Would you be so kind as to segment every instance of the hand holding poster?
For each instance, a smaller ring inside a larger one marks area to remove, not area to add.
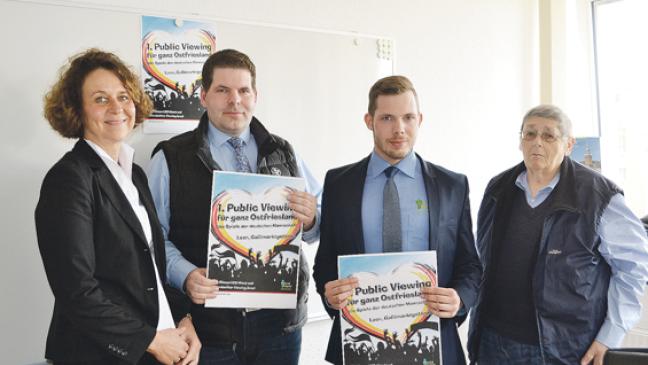
[[[338,259],[339,277],[344,278],[352,276],[358,278],[359,284],[346,307],[341,309],[341,327],[344,364],[418,364],[441,365],[441,347],[439,321],[438,317],[431,315],[421,296],[421,287],[436,287],[436,252],[432,251],[341,256]]]
[[[213,175],[212,200],[208,246],[208,277],[219,280],[219,291],[217,297],[206,301],[206,307],[251,308],[296,308],[301,240],[301,224],[294,216],[288,205],[287,197],[291,190],[304,190],[304,180],[299,178],[215,171]]]

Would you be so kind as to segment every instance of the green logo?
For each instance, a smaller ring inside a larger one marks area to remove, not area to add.
[[[288,281],[281,280],[280,285],[281,283],[281,290],[288,291],[292,290],[292,283],[291,283]]]
[[[417,210],[421,210],[426,209],[425,202],[423,200],[419,199],[417,199],[416,202]]]

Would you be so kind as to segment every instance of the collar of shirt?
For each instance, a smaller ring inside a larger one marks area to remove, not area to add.
[[[367,170],[367,178],[374,179],[381,175],[387,167],[392,166],[374,151],[372,151]],[[394,165],[401,173],[410,178],[414,179],[417,161],[417,157],[413,151],[409,151],[411,152],[400,161]]]
[[[133,163],[134,149],[125,143],[121,144],[120,152],[116,163],[101,147],[86,139],[88,144],[97,154],[102,160],[124,194],[134,212],[138,218],[148,244],[152,249],[152,233],[148,214],[141,202],[138,191],[132,180],[132,167]]]
[[[84,139],[87,144],[91,147],[104,162],[107,167],[115,177],[117,169],[121,170],[125,174],[128,179],[132,179],[132,169],[134,153],[134,149],[125,143],[122,142],[117,162],[113,160],[104,149],[89,140]]]
[[[227,141],[233,137],[221,131],[213,125],[210,120],[208,127],[208,137],[210,148],[217,148],[227,144],[228,147],[234,149]],[[245,145],[249,144],[251,135],[249,124],[244,131],[237,137],[242,139]]]
[[[520,173],[516,179],[515,184],[521,189],[525,192],[527,202],[530,206],[534,207],[542,203],[546,198],[553,190],[559,181],[560,179],[560,173],[559,171],[550,182],[546,186],[539,190],[535,198],[531,198],[531,192],[529,186],[527,177],[528,175],[526,169]]]

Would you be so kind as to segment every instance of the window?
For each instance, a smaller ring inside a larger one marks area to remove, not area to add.
[[[648,108],[648,71],[648,0],[594,0],[592,4],[594,35],[594,48],[596,64],[597,106],[601,142],[602,172],[618,184],[624,189],[628,206],[639,216],[648,215]]]

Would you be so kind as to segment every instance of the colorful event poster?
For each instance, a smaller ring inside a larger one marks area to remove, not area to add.
[[[412,252],[340,256],[338,260],[339,278],[354,277],[359,278],[359,285],[345,307],[341,309],[341,323],[343,356],[345,365],[392,364],[418,364],[441,365],[440,323],[438,318],[430,313],[421,296],[421,287],[436,287],[436,251],[423,252]]]
[[[206,301],[205,307],[246,308],[295,308],[296,304],[299,275],[299,265],[301,245],[301,224],[294,216],[288,205],[287,196],[291,190],[304,191],[306,182],[301,178],[218,171],[214,171],[213,175],[207,265],[208,277],[219,280],[219,291],[217,297]]]
[[[213,24],[149,16],[142,16],[142,42],[141,46],[142,68],[142,79],[145,91],[154,102],[154,109],[144,126],[144,133],[176,133],[193,129],[204,110],[200,103],[200,93],[202,82],[201,72],[203,64],[216,48],[215,28]]]

